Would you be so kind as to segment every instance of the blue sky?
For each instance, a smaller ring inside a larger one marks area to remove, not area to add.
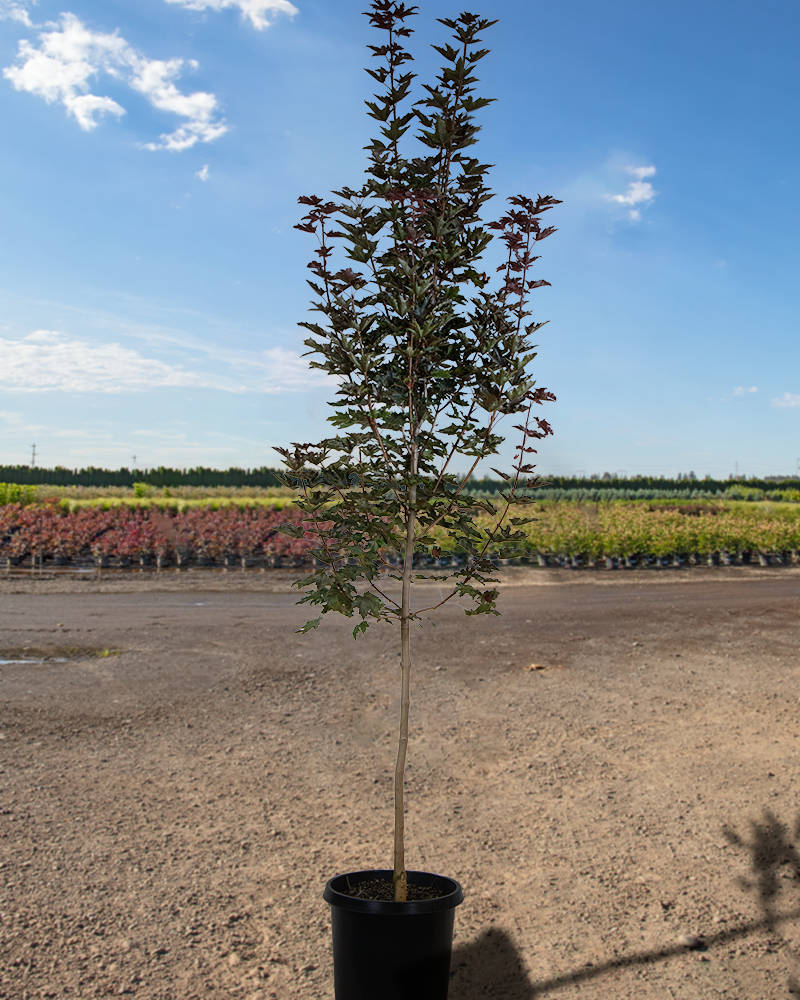
[[[0,105],[4,150],[0,168],[0,464],[30,461],[33,442],[41,465],[196,465],[275,465],[274,445],[324,436],[330,386],[306,367],[298,321],[308,318],[310,238],[292,228],[301,215],[296,197],[359,183],[371,127],[362,102],[372,94],[365,45],[375,40],[358,0],[0,0]],[[481,63],[480,95],[498,98],[482,115],[481,160],[493,163],[494,215],[510,194],[552,194],[565,202],[549,214],[560,231],[543,243],[539,274],[553,283],[534,294],[534,316],[551,321],[540,333],[535,378],[559,397],[546,413],[556,432],[540,449],[539,466],[544,473],[749,474],[791,473],[800,458],[800,350],[798,338],[798,36],[800,9],[788,0],[633,3],[628,0],[495,0],[467,8],[500,19],[484,40],[493,53]],[[423,0],[410,44],[421,79],[430,79],[438,64],[429,46],[448,35],[435,19],[459,14],[465,0]]]

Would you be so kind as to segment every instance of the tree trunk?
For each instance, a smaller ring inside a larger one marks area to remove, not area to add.
[[[408,739],[411,658],[410,639],[410,596],[414,550],[416,485],[408,489],[408,501],[409,505],[406,526],[405,555],[403,568],[401,610],[401,702],[399,742],[394,781],[395,826],[394,847],[394,870],[393,877],[395,901],[407,901],[407,881],[404,852],[404,776]]]

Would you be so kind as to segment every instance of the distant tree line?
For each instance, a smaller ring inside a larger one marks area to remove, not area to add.
[[[596,498],[605,494],[618,494],[608,499],[651,499],[664,494],[686,495],[691,494],[710,496],[728,494],[738,489],[744,492],[772,492],[778,489],[800,489],[800,477],[741,478],[720,480],[707,477],[700,479],[691,473],[673,478],[649,476],[618,477],[610,473],[586,477],[570,477],[542,475],[542,482],[546,485],[536,492],[545,497],[553,491],[582,491],[587,494],[591,493]],[[485,478],[471,480],[469,492],[492,494],[502,490],[505,484],[500,479]],[[582,499],[577,497],[553,496],[552,499]]]
[[[160,466],[152,469],[124,468],[113,470],[93,467],[70,469],[61,466],[51,469],[22,465],[0,466],[0,482],[30,485],[106,487],[132,487],[136,482],[158,487],[194,486],[199,487],[276,487],[281,485],[275,470],[265,467],[252,469],[232,468],[224,470],[201,467],[178,469]],[[621,498],[620,491],[643,498],[651,495],[668,493],[685,494],[689,491],[707,496],[729,494],[733,490],[773,492],[777,489],[800,489],[800,477],[732,478],[720,480],[707,477],[700,479],[690,472],[675,479],[651,476],[619,477],[609,473],[587,477],[542,476],[547,491],[590,491],[593,495],[614,494]],[[495,494],[504,489],[505,483],[499,478],[472,478],[469,492]]]
[[[25,466],[0,466],[0,481],[28,485],[107,487],[131,487],[136,483],[143,482],[156,487],[190,486],[205,487],[227,486],[232,487],[280,487],[280,482],[272,470],[265,467],[254,469],[231,468],[224,470],[201,467],[186,469],[176,469],[161,466],[153,469],[123,468],[113,470],[91,467],[76,470],[58,466],[53,469]]]

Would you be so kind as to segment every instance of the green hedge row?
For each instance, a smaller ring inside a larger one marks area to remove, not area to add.
[[[0,480],[26,485],[109,487],[133,487],[135,483],[142,482],[158,487],[196,486],[203,487],[234,486],[267,487],[278,487],[280,483],[273,470],[265,467],[254,469],[231,468],[223,470],[200,467],[181,469],[162,467],[150,469],[134,469],[122,468],[115,470],[91,467],[78,469],[59,467],[52,469],[24,466],[0,466]]]
[[[73,469],[58,466],[51,469],[17,465],[0,465],[0,481],[31,485],[106,487],[131,487],[139,481],[159,488],[184,486],[207,487],[276,487],[280,485],[276,469],[264,467],[250,469],[232,468],[223,470],[200,467],[178,469],[166,467],[135,469],[121,468],[116,470],[92,467]],[[748,493],[770,493],[787,490],[800,491],[800,476],[779,481],[759,479],[719,480],[709,478],[699,479],[691,476],[673,479],[651,476],[638,476],[618,478],[544,476],[550,489],[565,491],[591,491],[592,495],[624,492],[649,493],[640,499],[660,499],[665,493],[695,498],[699,496],[720,498],[736,489]],[[506,487],[501,479],[477,478],[470,483],[470,492],[495,494]],[[615,499],[634,499],[638,497],[627,495]],[[571,495],[570,499],[582,499]]]

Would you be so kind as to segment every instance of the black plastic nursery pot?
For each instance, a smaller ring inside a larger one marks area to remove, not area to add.
[[[422,872],[407,871],[408,884],[435,886],[442,894],[436,898],[403,902],[369,900],[351,896],[342,891],[365,880],[392,879],[392,870],[371,870],[343,874],[328,880],[322,897],[331,905],[335,999],[341,1000],[447,1000],[455,910],[464,898],[459,882],[444,876]]]

